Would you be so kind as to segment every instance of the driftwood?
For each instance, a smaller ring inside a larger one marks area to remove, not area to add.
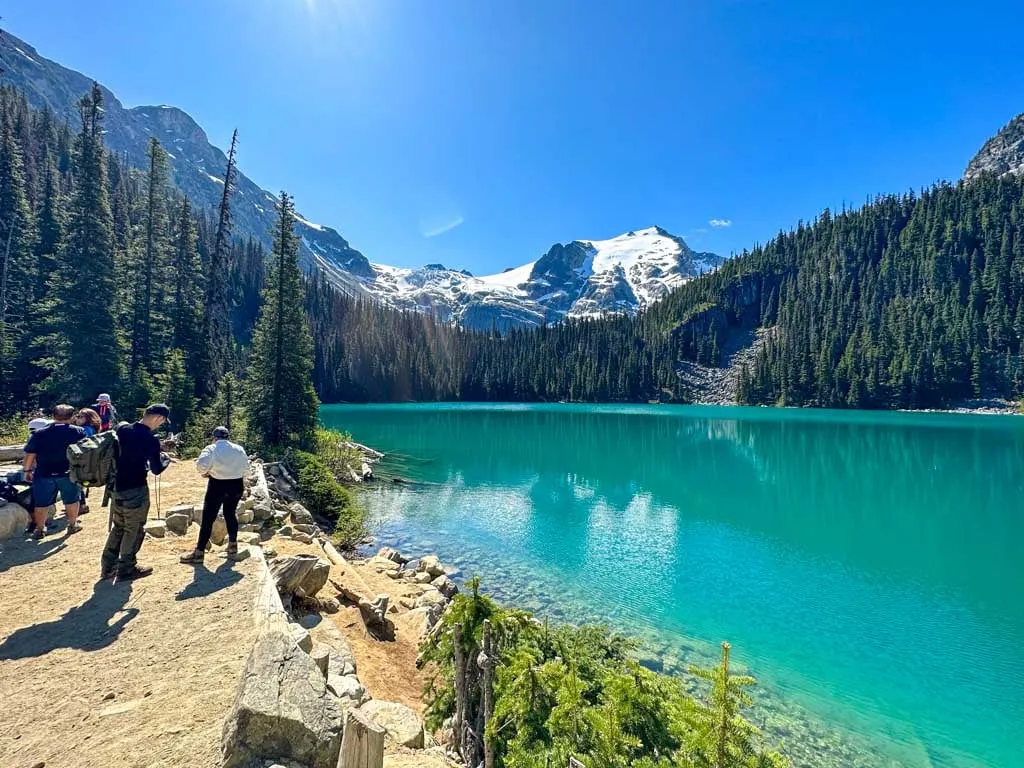
[[[369,627],[374,626],[387,627],[387,621],[386,617],[389,604],[389,597],[385,594],[375,595],[369,587],[329,541],[321,540],[321,544],[327,557],[330,562],[344,569],[343,578],[343,583],[330,579],[331,584],[347,599],[357,604],[360,609],[364,622]]]
[[[24,446],[19,444],[20,445],[14,445],[0,446],[0,462],[20,462],[24,456]]]
[[[269,566],[279,593],[286,594],[294,594],[301,597],[306,596],[301,586],[310,574],[319,560],[316,556],[300,554],[276,559]]]
[[[382,768],[383,764],[385,731],[359,713],[358,709],[349,708],[346,713],[343,736],[337,768]]]

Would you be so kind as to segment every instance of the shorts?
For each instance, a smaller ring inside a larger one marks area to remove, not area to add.
[[[79,503],[81,499],[81,490],[77,484],[73,482],[66,475],[61,477],[49,478],[39,477],[35,478],[32,484],[32,493],[33,503],[36,508],[47,507],[54,504],[57,500],[58,494],[65,505]]]

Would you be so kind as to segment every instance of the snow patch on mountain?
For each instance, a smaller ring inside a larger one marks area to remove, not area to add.
[[[377,263],[369,264],[372,274],[359,278],[362,285],[371,294],[392,306],[432,312],[444,320],[479,329],[531,326],[571,318],[599,317],[611,313],[634,314],[694,277],[717,268],[723,260],[715,254],[695,254],[684,241],[655,226],[605,240],[581,240],[553,246],[542,258],[493,275],[476,276],[435,264],[418,269],[401,268]]]

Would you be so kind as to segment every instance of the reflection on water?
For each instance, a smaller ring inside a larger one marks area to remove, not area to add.
[[[487,574],[518,573],[523,588],[544,584],[630,627],[654,627],[662,637],[714,642],[729,637],[755,672],[778,689],[877,741],[876,747],[907,765],[1012,765],[1017,758],[1012,740],[1024,713],[1024,615],[1020,558],[1024,430],[1015,418],[908,414],[846,414],[710,408],[490,407],[419,406],[324,409],[324,421],[351,430],[358,440],[421,460],[403,469],[430,486],[379,491],[368,498],[388,535],[429,542],[441,555]]]

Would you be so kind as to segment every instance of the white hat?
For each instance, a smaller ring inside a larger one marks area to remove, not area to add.
[[[111,398],[109,394],[103,393],[98,396],[97,401],[100,402],[110,402]]]
[[[28,424],[28,429],[30,432],[34,432],[46,427],[52,423],[51,420],[43,418],[34,418]]]

